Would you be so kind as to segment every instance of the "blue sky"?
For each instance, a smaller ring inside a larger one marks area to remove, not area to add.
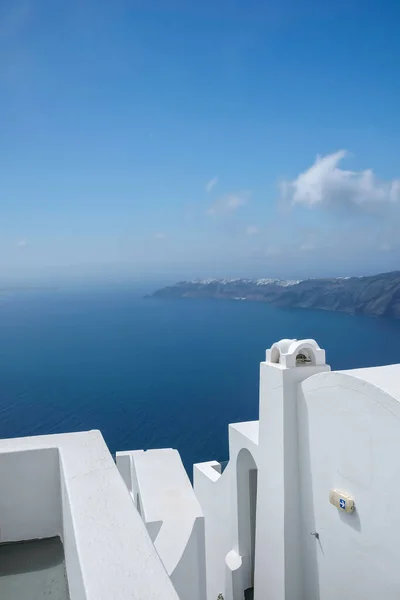
[[[325,1],[187,0],[1,0],[0,15],[0,280],[56,276],[99,278],[175,278],[202,276],[267,276],[290,277],[361,274],[398,268],[400,255],[400,47],[398,2],[349,0]]]

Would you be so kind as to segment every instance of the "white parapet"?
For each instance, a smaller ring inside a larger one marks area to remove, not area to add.
[[[117,465],[131,494],[132,499],[148,529],[151,538],[169,576],[181,600],[206,600],[206,590],[204,531],[204,516],[177,451],[173,449],[124,452],[117,453]]]
[[[179,600],[156,552],[144,525],[134,507],[124,484],[99,431],[0,440],[0,543],[59,536],[63,542],[69,591],[72,600]]]

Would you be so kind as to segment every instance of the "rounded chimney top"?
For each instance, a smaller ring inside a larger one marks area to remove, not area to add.
[[[286,368],[291,368],[313,366],[320,366],[326,364],[325,351],[319,347],[318,343],[312,339],[294,340],[296,339],[283,339],[273,344],[266,354],[266,362],[273,364],[278,364]]]

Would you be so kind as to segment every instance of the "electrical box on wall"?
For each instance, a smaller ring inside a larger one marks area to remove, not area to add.
[[[355,504],[353,498],[347,494],[337,490],[331,490],[329,494],[329,500],[331,504],[340,510],[347,513],[352,513],[355,509]]]

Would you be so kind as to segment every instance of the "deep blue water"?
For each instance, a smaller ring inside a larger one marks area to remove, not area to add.
[[[400,362],[400,321],[296,309],[278,309],[264,304],[206,300],[145,300],[135,291],[117,289],[108,291],[17,293],[0,298],[0,438],[81,430],[97,428],[101,430],[111,451],[158,447],[176,447],[189,471],[193,462],[227,458],[227,423],[258,418],[258,363],[264,359],[266,348],[283,337],[314,337],[327,352],[327,358],[333,369],[351,368]]]

